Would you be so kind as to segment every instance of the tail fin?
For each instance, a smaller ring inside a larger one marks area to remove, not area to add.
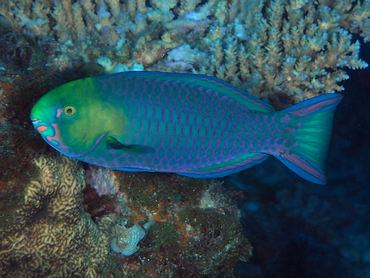
[[[318,184],[326,184],[326,178],[323,169],[332,131],[333,114],[337,105],[341,100],[343,96],[339,94],[326,94],[304,101],[280,112],[287,112],[292,115],[296,116],[293,121],[300,126],[295,133],[288,134],[296,143],[294,147],[288,152],[276,157],[293,171],[305,179]]]

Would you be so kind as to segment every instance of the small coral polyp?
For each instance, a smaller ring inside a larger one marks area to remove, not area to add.
[[[150,221],[143,225],[142,227],[136,224],[129,228],[126,228],[127,221],[123,220],[120,224],[114,226],[114,236],[111,241],[111,249],[115,252],[127,256],[133,255],[135,253],[140,249],[137,245],[145,236],[148,229],[156,222]]]
[[[118,225],[115,227],[115,231],[116,237],[112,239],[111,244],[111,248],[114,252],[119,253],[125,256],[129,256],[135,253],[140,249],[137,245],[145,236],[145,231],[138,225],[136,224],[130,228],[127,228],[123,226]]]

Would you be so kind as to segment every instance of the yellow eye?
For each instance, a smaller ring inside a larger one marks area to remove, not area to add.
[[[67,116],[72,116],[76,113],[76,109],[74,107],[70,106],[66,106],[64,109],[64,114]]]

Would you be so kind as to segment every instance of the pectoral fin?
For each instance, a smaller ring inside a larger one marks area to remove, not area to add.
[[[134,154],[146,154],[155,152],[155,150],[151,147],[146,146],[142,145],[137,145],[131,144],[133,145],[124,144],[120,143],[117,139],[112,136],[108,136],[106,139],[107,147],[109,149],[113,149],[118,150],[129,153]]]

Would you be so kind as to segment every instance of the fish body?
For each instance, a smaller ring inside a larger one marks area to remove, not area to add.
[[[169,172],[192,177],[205,178],[216,178],[239,172],[263,161],[270,155],[275,156],[296,173],[306,179],[316,183],[325,184],[323,168],[331,134],[333,114],[336,106],[343,97],[338,94],[327,94],[304,101],[283,111],[276,112],[269,104],[257,99],[225,82],[211,77],[201,75],[154,72],[125,72],[116,74],[85,78],[65,84],[49,92],[36,103],[31,112],[31,119],[35,127],[48,144],[64,154],[88,163],[119,170]]]

